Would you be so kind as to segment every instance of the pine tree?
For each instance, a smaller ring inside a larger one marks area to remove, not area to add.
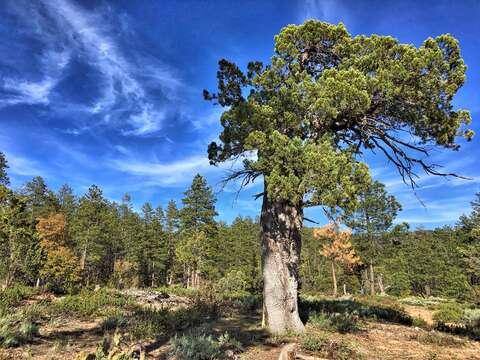
[[[34,220],[41,217],[46,217],[50,214],[59,212],[59,204],[55,194],[47,186],[43,178],[39,176],[36,176],[30,181],[25,184],[22,190],[22,194],[26,196],[28,205]]]
[[[5,155],[1,152],[0,153],[0,185],[8,186],[10,184],[10,180],[6,170],[9,168]]]
[[[168,203],[167,208],[165,219],[165,229],[167,241],[167,255],[165,267],[166,279],[167,284],[171,285],[176,277],[177,269],[178,268],[175,256],[175,249],[177,244],[179,225],[180,227],[179,211],[174,200],[170,200]]]
[[[391,227],[394,220],[401,209],[401,205],[397,202],[394,196],[388,194],[383,184],[377,181],[376,180],[359,193],[358,200],[359,204],[357,210],[347,216],[345,223],[357,233],[362,235],[363,241],[359,241],[359,247],[362,251],[362,257],[368,262],[369,268],[370,295],[375,295],[375,276],[374,267],[377,256],[378,258],[379,249],[382,245],[382,235],[386,233]],[[378,280],[383,284],[381,276]]]
[[[111,252],[112,239],[111,234],[112,225],[111,220],[112,211],[106,199],[104,199],[101,189],[93,184],[84,195],[80,199],[73,226],[76,248],[76,252],[79,259],[79,265],[87,284],[93,281],[105,281],[110,274],[113,268],[113,256]]]
[[[471,202],[472,210],[470,214],[461,216],[457,225],[459,232],[464,235],[465,241],[459,248],[461,252],[464,264],[464,269],[469,278],[469,282],[475,295],[478,299],[480,295],[480,192],[476,194],[476,198]]]
[[[28,206],[26,197],[15,193],[4,186],[0,184],[0,276],[3,281],[3,287],[7,287],[11,285],[13,281],[24,282],[31,285],[36,283],[38,278],[38,273],[42,263],[42,254],[38,237],[35,231],[35,223],[31,216]]]
[[[200,280],[200,276],[212,278],[218,275],[214,265],[218,251],[216,222],[214,218],[217,214],[215,207],[216,200],[211,189],[204,178],[198,173],[194,178],[189,189],[184,193],[185,197],[182,199],[183,207],[180,212],[181,228],[181,238],[182,244],[176,250],[176,254],[185,267],[184,277],[188,284],[193,284],[193,286],[198,286]],[[191,246],[191,255],[184,254]]]

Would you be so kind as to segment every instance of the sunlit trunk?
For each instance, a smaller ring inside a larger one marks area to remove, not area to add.
[[[370,261],[369,266],[370,285],[370,295],[374,296],[375,294],[375,281],[374,270],[372,261]]]
[[[377,274],[377,279],[380,292],[381,295],[385,295],[385,288],[383,282],[383,278],[381,274],[379,274],[378,276]]]
[[[332,279],[333,283],[333,295],[335,298],[338,294],[337,280],[336,276],[335,263],[333,259],[331,262]]]
[[[301,232],[303,224],[303,214],[301,206],[294,206],[284,201],[271,201],[265,193],[263,200],[261,220],[263,287],[264,308],[263,315],[263,321],[267,329],[273,333],[281,333],[287,331],[303,331],[304,326],[300,319],[298,311],[298,302],[297,298],[301,244]]]

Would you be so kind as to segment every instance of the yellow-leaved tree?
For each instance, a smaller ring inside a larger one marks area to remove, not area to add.
[[[81,270],[78,264],[79,262],[77,258],[69,248],[65,245],[65,234],[66,222],[63,214],[52,214],[44,218],[39,218],[36,227],[36,229],[41,239],[41,246],[46,256],[46,258],[40,271],[40,275],[46,287],[55,292],[69,292],[79,284],[81,277]]]
[[[356,254],[350,241],[351,232],[347,230],[340,230],[338,224],[332,223],[322,227],[313,229],[313,234],[315,238],[324,240],[325,244],[320,252],[321,255],[327,258],[331,261],[331,265],[333,286],[333,296],[338,296],[338,291],[336,273],[336,267],[338,263],[349,269],[351,269],[360,264],[361,264],[361,260]]]

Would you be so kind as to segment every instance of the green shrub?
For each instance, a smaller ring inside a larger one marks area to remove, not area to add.
[[[330,329],[331,325],[330,316],[327,314],[323,312],[314,312],[309,315],[309,323],[316,327],[324,329]]]
[[[326,357],[330,359],[343,360],[351,360],[360,358],[359,354],[354,350],[351,344],[343,340],[334,339],[324,335],[319,335],[307,334],[303,336],[301,343],[302,349],[313,352],[317,354],[323,354],[322,358]]]
[[[423,344],[429,345],[433,345],[443,347],[457,347],[465,345],[465,340],[454,337],[453,336],[440,334],[436,332],[427,332],[429,333],[424,333],[412,335],[409,339],[415,340]]]
[[[195,288],[187,288],[179,286],[163,286],[165,287],[161,287],[154,289],[157,291],[165,294],[169,294],[186,297],[194,297],[198,294],[199,290]]]
[[[15,347],[20,346],[25,343],[32,340],[36,335],[37,337],[39,332],[38,326],[34,323],[28,321],[24,321],[16,319],[15,317],[9,316],[0,319],[0,344],[4,347]]]
[[[417,317],[413,317],[413,322],[412,324],[413,326],[421,328],[426,329],[430,327],[429,325],[422,317],[416,316]]]
[[[200,335],[184,335],[180,337],[175,336],[171,341],[173,348],[172,354],[179,360],[208,360],[220,357],[222,353],[219,343],[210,336]]]
[[[439,306],[437,311],[433,313],[433,318],[436,322],[441,323],[451,323],[460,322],[463,316],[464,312],[464,308],[460,304],[452,303],[444,303]]]
[[[101,327],[102,331],[109,331],[126,327],[128,325],[128,321],[124,316],[120,315],[118,316],[110,316],[105,319],[101,324]]]
[[[14,307],[20,304],[20,302],[32,296],[34,293],[33,288],[21,285],[16,285],[14,286],[0,291],[0,316],[7,314],[10,308]]]
[[[326,330],[335,330],[341,333],[354,332],[360,330],[360,319],[357,312],[352,312],[327,314],[323,312],[316,312],[312,314],[309,318],[309,323],[316,327]]]
[[[223,293],[242,294],[248,294],[247,290],[249,283],[249,279],[247,275],[243,271],[239,270],[233,270],[228,272],[225,276],[218,281],[216,285],[218,290]]]
[[[474,326],[480,327],[480,309],[476,308],[478,309],[465,309],[464,312],[462,319],[465,323],[469,325]]]
[[[59,301],[51,304],[55,311],[64,314],[68,315],[87,316],[102,315],[106,307],[118,307],[123,308],[127,306],[133,306],[134,302],[132,299],[113,290],[102,289],[97,291],[85,290],[75,295],[67,295]]]
[[[360,323],[358,313],[354,312],[352,313],[346,313],[336,314],[331,318],[331,322],[333,326],[337,331],[341,333],[354,332],[358,331],[360,328]]]
[[[309,297],[307,298],[302,298],[300,302],[300,313],[303,320],[310,322],[312,317],[318,316],[319,313],[329,316],[333,314],[354,314],[361,319],[377,319],[411,326],[413,322],[412,317],[405,312],[402,308],[395,304],[385,305],[386,304],[367,302],[363,303],[355,300],[334,300]],[[320,319],[312,320],[318,322]]]
[[[404,304],[417,306],[430,307],[434,307],[439,305],[445,303],[451,302],[452,300],[444,298],[436,297],[426,297],[428,298],[411,296],[412,297],[407,297],[399,300],[399,302]]]
[[[311,334],[306,334],[308,335],[303,336],[301,340],[301,344],[302,348],[308,351],[317,352],[322,351],[320,350],[324,349],[326,343],[328,339],[324,337],[309,335]]]
[[[261,296],[257,295],[246,294],[242,295],[236,294],[229,294],[229,298],[232,302],[232,307],[236,308],[242,312],[250,313],[260,308],[262,304],[262,300]]]
[[[242,348],[242,344],[236,339],[231,336],[228,332],[224,332],[218,339],[218,342],[220,346],[223,350],[227,350],[225,349],[231,350],[235,352],[239,352]]]

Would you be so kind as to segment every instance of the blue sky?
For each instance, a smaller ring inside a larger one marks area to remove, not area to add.
[[[53,190],[68,182],[79,196],[92,184],[100,185],[109,199],[118,200],[128,191],[138,209],[145,200],[163,206],[171,199],[179,200],[195,173],[202,173],[217,192],[219,218],[229,222],[238,214],[254,216],[259,213],[260,201],[254,201],[252,195],[261,191],[261,182],[250,186],[237,196],[235,183],[223,189],[218,184],[231,165],[216,168],[208,165],[206,146],[218,136],[220,110],[202,99],[202,89],[215,89],[217,62],[222,57],[244,65],[251,60],[268,61],[272,53],[273,37],[283,26],[313,18],[335,23],[343,21],[352,34],[371,34],[392,35],[402,42],[420,45],[425,38],[451,32],[460,42],[463,56],[468,66],[467,81],[456,98],[456,106],[471,110],[473,119],[472,128],[480,133],[477,121],[480,114],[480,21],[480,1],[474,1],[204,1],[198,0],[186,1],[120,0],[116,1],[70,0],[3,0],[0,14],[0,150],[6,154],[13,186],[17,188],[36,174],[42,176]],[[479,142],[478,137],[457,152],[441,151],[435,152],[433,161],[445,165],[445,170],[471,177],[470,181],[420,176],[417,195],[425,204],[424,208],[410,188],[404,185],[392,166],[381,156],[367,156],[374,178],[383,181],[404,207],[397,221],[408,221],[414,226],[434,227],[454,223],[460,214],[469,211],[469,202],[480,189]],[[323,221],[319,209],[309,209],[306,216]]]

